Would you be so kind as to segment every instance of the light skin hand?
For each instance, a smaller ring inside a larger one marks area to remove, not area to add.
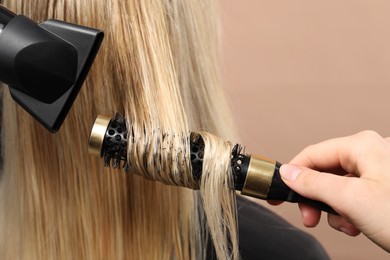
[[[372,131],[365,131],[355,135],[329,140],[306,148],[300,153],[287,165],[283,165],[280,170],[283,181],[293,190],[306,197],[324,202],[329,205],[338,212],[339,216],[328,214],[328,221],[330,226],[351,236],[356,236],[361,232],[378,245],[390,253],[390,138],[384,138]],[[307,205],[300,204],[300,208],[304,225],[310,227],[317,226],[322,212]]]

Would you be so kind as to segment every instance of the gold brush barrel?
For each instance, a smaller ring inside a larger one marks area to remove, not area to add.
[[[252,155],[248,168],[248,170],[244,185],[241,194],[262,199],[267,199],[272,182],[275,170],[276,161],[268,158],[256,155]]]
[[[88,150],[89,154],[97,156],[101,156],[102,152],[102,149],[104,140],[108,126],[111,120],[111,118],[105,116],[99,115],[96,119],[91,132],[88,146]]]

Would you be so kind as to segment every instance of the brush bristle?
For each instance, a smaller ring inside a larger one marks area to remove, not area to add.
[[[103,152],[104,166],[109,167],[117,168],[121,167],[121,161],[124,161],[123,167],[127,166],[126,165],[127,149],[127,143],[128,133],[125,120],[118,112],[115,117],[111,120],[109,124],[105,135],[103,147]]]

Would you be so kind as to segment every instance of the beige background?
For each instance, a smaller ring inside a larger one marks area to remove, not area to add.
[[[390,101],[390,1],[378,0],[374,1],[346,0],[342,1],[284,0],[222,0],[224,56],[224,79],[242,138],[241,142],[247,146],[247,151],[266,155],[286,163],[305,146],[330,138],[351,134],[367,129],[373,129],[385,136],[390,136]],[[350,238],[328,227],[325,218],[317,229],[305,229],[301,223],[299,213],[295,205],[284,205],[273,209],[294,224],[308,231],[321,241],[333,259],[390,259],[390,256],[370,242],[362,235],[357,238]]]

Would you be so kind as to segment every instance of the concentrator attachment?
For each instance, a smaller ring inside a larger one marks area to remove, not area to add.
[[[335,214],[339,214],[325,203],[306,198],[293,191],[282,181],[279,170],[281,166],[279,162],[262,156],[245,154],[241,145],[238,144],[234,146],[231,155],[231,166],[234,182],[234,189],[241,192],[241,194],[265,200],[274,200],[308,204],[320,210]],[[113,119],[99,115],[96,120],[91,133],[89,143],[89,153],[104,158],[104,165],[116,168],[127,166],[127,150],[128,140],[127,136],[128,132],[125,119],[118,113]],[[202,175],[203,160],[205,145],[203,138],[200,134],[193,132],[190,135],[190,155],[192,172],[194,179],[200,182]]]
[[[22,15],[17,15],[0,5],[0,81],[8,85],[13,99],[49,130],[54,133],[59,129],[75,99],[83,83],[97,53],[103,38],[103,32],[98,30],[57,20],[49,20],[39,24]]]

